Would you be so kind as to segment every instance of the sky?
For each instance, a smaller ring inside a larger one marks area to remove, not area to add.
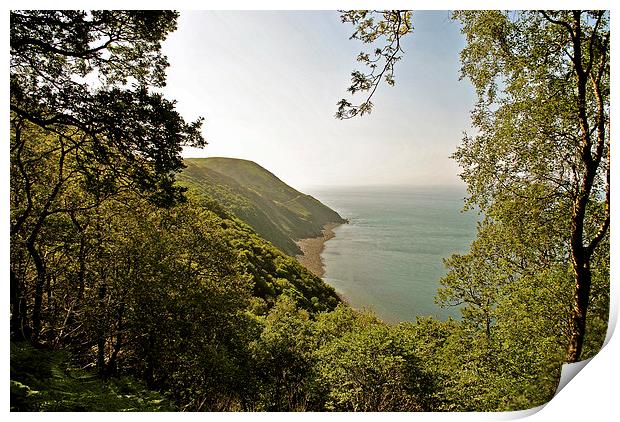
[[[203,133],[209,144],[202,150],[187,148],[182,155],[186,157],[222,156],[248,159],[256,162],[293,187],[396,185],[447,185],[460,184],[458,165],[450,158],[469,126],[469,113],[475,101],[474,90],[467,80],[459,81],[459,52],[465,45],[458,24],[450,19],[449,11],[427,11],[414,13],[414,32],[403,39],[404,56],[396,66],[396,86],[381,85],[373,98],[374,108],[370,115],[343,121],[334,118],[337,102],[347,94],[351,71],[358,66],[355,59],[358,53],[369,47],[349,38],[354,27],[341,23],[337,11],[181,11],[177,30],[164,42],[164,51],[170,63],[165,91],[166,97],[177,100],[177,108],[188,121],[204,116]],[[361,102],[362,98],[355,95],[353,103]]]

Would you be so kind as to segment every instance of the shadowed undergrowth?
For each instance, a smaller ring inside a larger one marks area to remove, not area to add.
[[[10,384],[11,404],[10,411],[170,411],[175,410],[169,400],[159,393],[148,389],[145,385],[130,377],[124,377],[107,381],[100,380],[94,372],[81,369],[73,362],[71,354],[65,351],[38,350],[27,343],[12,343],[11,348]]]

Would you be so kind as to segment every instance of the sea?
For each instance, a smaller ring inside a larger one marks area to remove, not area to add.
[[[304,190],[350,221],[334,229],[335,236],[326,242],[321,256],[325,267],[324,280],[335,288],[353,308],[372,310],[378,317],[387,322],[415,321],[417,316],[432,316],[439,319],[460,318],[460,310],[454,307],[440,307],[435,301],[437,290],[441,286],[439,281],[447,272],[443,260],[455,253],[466,253],[476,234],[476,224],[481,218],[476,211],[463,211],[466,189],[454,186],[420,186],[400,187],[315,187]]]

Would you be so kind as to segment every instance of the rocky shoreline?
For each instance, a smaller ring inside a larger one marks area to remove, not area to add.
[[[321,258],[321,254],[324,249],[324,243],[335,236],[333,230],[334,229],[343,223],[327,223],[323,228],[321,236],[312,238],[302,239],[296,242],[303,254],[296,256],[296,259],[309,270],[314,274],[321,278],[324,274],[324,264]]]

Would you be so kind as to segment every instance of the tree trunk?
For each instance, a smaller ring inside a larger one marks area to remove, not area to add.
[[[105,348],[106,342],[105,329],[104,325],[106,320],[102,318],[98,323],[96,335],[97,339],[97,371],[99,376],[103,378],[105,374]],[[104,300],[106,293],[106,288],[105,284],[100,286],[98,292],[98,301],[100,309],[103,309],[105,306]]]
[[[587,311],[589,303],[592,277],[590,266],[590,260],[595,248],[607,230],[609,222],[609,198],[607,194],[607,215],[599,233],[587,245],[585,223],[587,205],[592,195],[592,189],[603,154],[605,143],[605,111],[601,95],[600,82],[604,67],[600,67],[598,76],[592,74],[593,57],[586,57],[591,62],[584,64],[583,48],[587,48],[582,44],[581,11],[573,11],[572,38],[574,56],[573,60],[577,87],[577,108],[580,131],[580,157],[585,170],[578,186],[577,194],[573,203],[573,211],[571,221],[571,262],[575,280],[575,286],[573,304],[570,318],[571,324],[571,335],[567,352],[566,362],[573,363],[580,360],[585,336]],[[598,136],[594,145],[588,118],[587,103],[587,86],[588,80],[593,81],[595,94],[598,104],[598,113],[596,117]],[[592,34],[587,43],[591,52],[594,41]],[[606,64],[606,54],[601,60],[601,65]],[[609,179],[606,186],[609,193]]]
[[[37,274],[35,283],[34,298],[34,303],[32,317],[32,334],[31,339],[34,344],[37,344],[40,340],[40,336],[42,328],[41,324],[42,316],[42,307],[43,291],[46,279],[46,271],[43,259],[33,243],[27,241],[27,248],[34,262]]]
[[[574,204],[571,226],[571,263],[575,281],[575,288],[572,309],[570,317],[571,335],[566,360],[569,364],[580,360],[585,335],[586,319],[591,287],[590,251],[584,244],[584,225],[586,208],[591,189],[593,177],[592,165],[589,165],[584,177],[583,188]]]
[[[144,377],[148,387],[153,389],[155,386],[154,365],[154,358],[152,354],[154,349],[153,333],[148,333],[147,337],[148,339],[148,347],[146,351],[145,368],[145,372]]]
[[[105,377],[106,379],[116,375],[117,371],[117,357],[122,345],[122,321],[125,307],[125,303],[122,302],[119,309],[116,329],[117,331],[115,344],[109,360],[108,361],[105,373]]]
[[[571,335],[567,355],[567,362],[571,363],[580,361],[585,336],[586,326],[586,319],[589,301],[591,286],[591,272],[588,258],[576,256],[573,252],[573,268],[575,275],[575,290],[571,315]]]
[[[11,315],[10,324],[11,338],[17,340],[24,340],[29,337],[29,334],[26,325],[26,312],[25,299],[22,285],[12,268],[10,271],[10,309]]]

